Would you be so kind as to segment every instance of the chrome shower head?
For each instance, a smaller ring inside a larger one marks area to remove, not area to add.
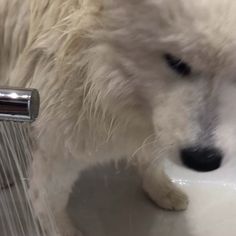
[[[3,120],[21,122],[32,122],[37,118],[39,111],[40,101],[40,97],[38,91],[35,89],[10,88],[0,88],[0,121]]]

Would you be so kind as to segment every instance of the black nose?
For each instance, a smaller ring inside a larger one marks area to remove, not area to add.
[[[220,150],[216,148],[208,147],[189,147],[181,150],[181,158],[184,164],[188,167],[197,171],[203,171],[201,172],[211,171],[216,169],[220,167],[223,156]]]

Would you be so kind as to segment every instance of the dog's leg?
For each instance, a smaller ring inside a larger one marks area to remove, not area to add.
[[[48,159],[46,158],[37,151],[32,164],[32,175],[30,185],[30,194],[34,210],[40,222],[45,230],[49,236],[80,236],[82,235],[72,224],[67,214],[66,209],[70,193],[72,189],[74,183],[78,177],[79,170],[81,170],[82,166],[78,167],[78,162],[72,159],[72,160],[68,158],[56,157]],[[57,232],[55,233],[52,226],[51,216],[54,217],[53,221],[56,227],[55,226]]]
[[[188,199],[185,193],[172,183],[168,176],[165,173],[163,167],[161,163],[157,163],[155,164],[151,163],[148,168],[146,168],[142,171],[143,183],[143,187],[150,197],[159,207],[169,210],[183,210],[187,208],[188,203]]]

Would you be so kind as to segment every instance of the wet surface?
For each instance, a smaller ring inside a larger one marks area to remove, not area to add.
[[[190,201],[188,210],[181,212],[170,212],[164,211],[155,206],[143,192],[141,188],[141,181],[134,168],[121,164],[117,168],[114,164],[109,164],[91,169],[85,172],[77,182],[71,197],[68,209],[75,224],[81,229],[85,236],[207,236],[235,236],[236,232],[236,160],[230,158],[227,162],[223,163],[222,167],[216,171],[204,173],[195,172],[184,167],[179,162],[167,161],[166,166],[167,171],[174,181],[188,193]],[[4,190],[6,199],[6,195],[8,190]],[[0,218],[2,213],[0,208]]]

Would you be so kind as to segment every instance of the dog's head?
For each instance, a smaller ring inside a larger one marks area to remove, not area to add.
[[[118,66],[116,68],[119,72],[119,83],[113,83],[118,85],[119,91],[114,92],[116,101],[120,101],[123,96],[126,100],[132,94],[131,102],[139,104],[138,108],[144,109],[152,119],[157,138],[160,142],[160,147],[174,147],[179,152],[186,156],[192,155],[198,158],[212,159],[236,154],[236,32],[235,28],[236,22],[236,2],[232,0],[131,0],[115,0],[106,5],[107,11],[110,15],[108,39],[110,44],[115,52],[115,60]]]

